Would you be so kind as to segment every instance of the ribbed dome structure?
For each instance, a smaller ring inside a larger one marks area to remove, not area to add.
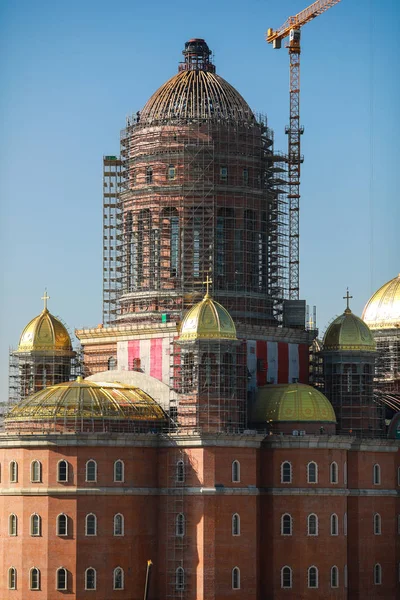
[[[366,305],[363,312],[362,317],[370,329],[374,330],[379,329],[392,329],[400,327],[400,273],[399,275],[383,285],[378,291],[374,293]]]
[[[332,350],[337,351],[362,351],[375,352],[376,345],[371,332],[363,320],[353,314],[349,308],[346,308],[343,314],[336,318],[329,326],[325,334],[323,342],[323,350],[328,351]]]
[[[152,124],[170,122],[175,119],[188,120],[207,120],[211,119],[228,120],[234,120],[238,122],[254,122],[255,118],[249,106],[240,94],[226,81],[221,77],[215,74],[215,68],[209,58],[210,52],[204,40],[198,39],[187,42],[184,52],[185,62],[180,65],[178,74],[171,78],[158,89],[147,102],[140,114],[140,123]]]
[[[186,315],[183,320],[179,338],[179,341],[192,341],[201,339],[216,340],[236,340],[236,327],[228,311],[220,304],[212,299],[208,292],[203,300],[191,308]]]
[[[18,347],[18,353],[23,353],[27,352],[32,353],[37,352],[42,355],[47,353],[67,355],[73,355],[71,340],[67,330],[65,326],[45,308],[39,315],[31,320],[24,329],[21,335]]]

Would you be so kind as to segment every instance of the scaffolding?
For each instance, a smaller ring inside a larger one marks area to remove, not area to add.
[[[376,343],[377,355],[375,367],[375,375],[374,384],[376,389],[381,392],[388,393],[400,393],[400,329],[374,329],[372,332]]]

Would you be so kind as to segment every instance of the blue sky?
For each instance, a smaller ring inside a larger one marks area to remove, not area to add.
[[[214,53],[217,72],[234,85],[255,110],[266,113],[275,132],[277,148],[286,151],[284,128],[288,120],[288,51],[275,51],[263,40],[267,27],[276,28],[307,5],[303,0],[216,0],[211,4],[182,1],[143,3],[121,0],[114,3],[88,0],[61,2],[6,0],[0,5],[0,157],[0,227],[2,267],[0,370],[0,400],[7,399],[8,346],[17,344],[23,326],[41,310],[43,288],[48,287],[50,311],[64,319],[71,330],[101,322],[102,274],[102,156],[119,152],[119,134],[127,115],[141,108],[151,94],[176,71],[185,40],[203,36]],[[301,297],[317,307],[320,330],[345,307],[342,297],[348,285],[353,296],[352,309],[358,315],[373,291],[400,271],[398,230],[400,220],[398,195],[400,122],[398,118],[400,87],[398,73],[400,6],[397,0],[344,0],[302,29],[301,119],[304,126],[301,213]]]

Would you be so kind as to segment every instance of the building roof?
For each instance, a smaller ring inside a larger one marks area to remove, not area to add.
[[[337,317],[328,327],[324,335],[323,346],[323,351],[369,351],[374,352],[377,348],[371,332],[365,322],[351,312],[350,308],[346,308],[343,314]]]
[[[252,409],[251,421],[255,423],[280,422],[317,422],[336,423],[336,417],[332,406],[328,399],[317,389],[305,384],[296,383],[294,384],[280,384],[263,386],[258,388],[257,392],[256,401]]]
[[[215,341],[222,340],[237,340],[236,328],[232,318],[227,310],[220,304],[212,299],[208,291],[203,300],[191,308],[183,319],[179,337],[179,341],[192,341],[206,339]]]
[[[237,90],[221,77],[215,74],[215,68],[210,59],[211,52],[203,39],[193,39],[185,44],[184,56],[186,60],[179,65],[179,72],[165,83],[153,94],[144,107],[140,114],[140,124],[166,122],[170,122],[177,118],[187,120],[196,119],[209,120],[207,119],[230,120],[246,122],[255,122],[255,118],[249,106]]]
[[[386,283],[375,292],[365,306],[362,316],[363,320],[367,323],[370,329],[389,329],[400,328],[400,274]]]
[[[50,313],[46,306],[42,312],[28,323],[24,329],[21,335],[17,351],[18,353],[33,352],[44,354],[48,353],[52,354],[54,353],[67,356],[71,356],[74,354],[72,348],[71,340],[68,332],[63,323]]]
[[[166,420],[165,413],[153,398],[139,388],[118,383],[95,382],[81,379],[80,377],[75,381],[71,381],[51,386],[43,389],[30,396],[11,409],[6,416],[5,424],[20,422],[56,421],[107,420],[157,421],[161,422]]]

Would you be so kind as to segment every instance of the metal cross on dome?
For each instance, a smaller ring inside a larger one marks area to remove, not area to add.
[[[207,288],[206,289],[206,296],[209,296],[209,287],[212,282],[212,279],[210,279],[207,273],[206,281],[203,281],[203,284],[206,284]]]
[[[347,289],[346,296],[342,297],[347,301],[347,308],[349,311],[349,300],[353,298],[353,296],[349,295],[349,290],[347,286]]]
[[[44,302],[44,308],[46,311],[47,307],[47,300],[51,299],[50,298],[47,293],[47,289],[46,288],[44,294],[41,298]]]

